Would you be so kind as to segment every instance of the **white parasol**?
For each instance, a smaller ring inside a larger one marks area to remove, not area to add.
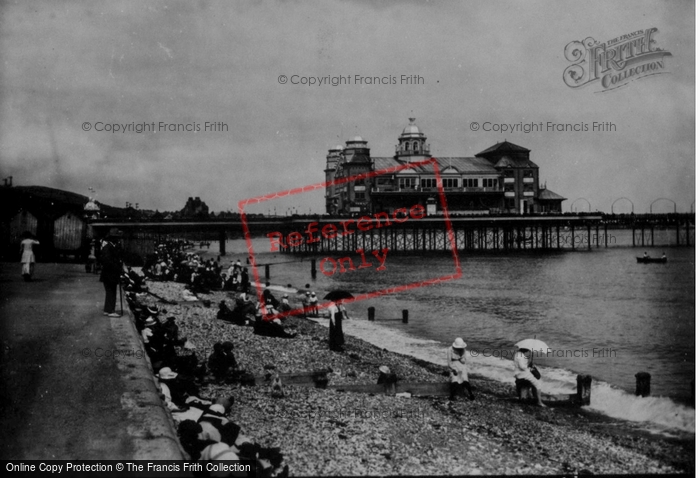
[[[546,354],[549,348],[546,343],[538,339],[533,339],[526,339],[519,341],[514,345],[520,349],[525,349],[542,354]]]

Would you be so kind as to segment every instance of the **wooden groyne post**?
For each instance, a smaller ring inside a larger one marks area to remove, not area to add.
[[[407,325],[409,317],[409,312],[407,309],[403,309],[402,312],[402,322]]]
[[[369,307],[368,310],[368,320],[370,321],[374,321],[375,319],[375,307]]]
[[[577,377],[577,392],[575,401],[579,406],[590,405],[591,399],[591,387],[592,377],[589,375],[583,375],[579,374]]]
[[[635,395],[637,396],[648,397],[650,394],[651,383],[650,385],[651,375],[647,372],[639,372],[635,374],[636,382],[636,388]]]
[[[226,254],[226,231],[224,230],[220,230],[219,233],[219,255],[221,256],[225,256]]]

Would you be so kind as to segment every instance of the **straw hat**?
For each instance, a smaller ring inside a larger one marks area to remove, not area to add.
[[[462,340],[464,339],[457,337],[459,338],[456,338],[452,345],[452,347],[458,349],[462,349],[467,348],[467,344]]]
[[[163,367],[165,368],[161,368],[158,375],[160,379],[164,380],[168,380],[176,378],[178,375],[177,373],[172,371],[173,370],[169,367]]]

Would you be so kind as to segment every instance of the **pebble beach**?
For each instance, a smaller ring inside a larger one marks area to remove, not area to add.
[[[208,384],[201,389],[202,398],[233,395],[235,402],[228,417],[241,426],[250,437],[263,446],[280,447],[291,476],[522,474],[591,474],[694,473],[694,439],[675,439],[640,432],[626,422],[612,419],[583,408],[553,407],[543,409],[515,399],[514,386],[472,375],[470,379],[477,397],[475,401],[365,394],[290,385],[284,386],[284,398],[272,398],[270,387]],[[180,303],[184,284],[148,281],[148,290],[177,305],[164,304],[151,295],[141,295],[138,302],[166,309],[165,316],[175,316],[181,335],[189,339],[200,362],[206,362],[215,342],[232,341],[239,366],[255,375],[323,370],[328,370],[329,385],[376,383],[379,366],[387,366],[404,382],[446,382],[446,368],[382,349],[347,335],[345,352],[329,351],[327,328],[307,318],[291,317],[284,320],[285,328],[298,334],[294,339],[254,336],[252,327],[238,326],[217,319],[217,304],[222,300],[233,306],[233,294],[219,291],[200,295],[202,302]],[[292,296],[292,307],[299,306],[298,297]]]

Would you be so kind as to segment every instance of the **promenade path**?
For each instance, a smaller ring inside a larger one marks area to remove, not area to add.
[[[0,338],[2,346],[0,364],[0,458],[12,460],[82,460],[183,459],[170,421],[157,394],[151,370],[128,311],[121,318],[109,318],[102,315],[104,290],[96,275],[86,273],[82,264],[36,264],[35,279],[29,283],[22,281],[19,263],[0,263]]]

